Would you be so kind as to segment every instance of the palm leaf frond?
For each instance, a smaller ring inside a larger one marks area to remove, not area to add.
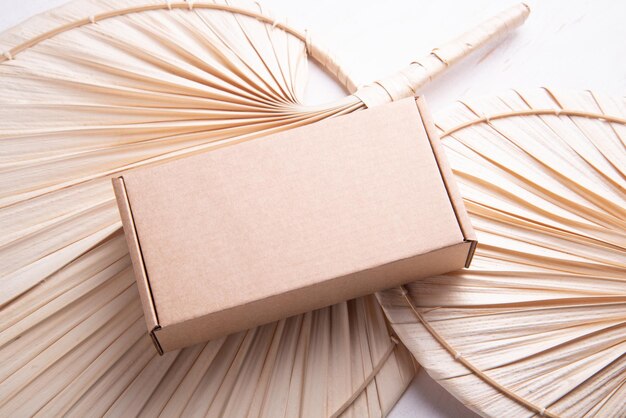
[[[380,293],[379,299],[400,338],[430,374],[469,407],[486,416],[623,416],[626,412],[626,184],[626,102],[588,92],[573,94],[545,89],[510,93],[495,98],[460,103],[437,119],[443,140],[480,242],[471,269],[415,282],[403,288]]]
[[[356,98],[326,106],[306,107],[301,104],[307,69],[307,48],[305,41],[278,27],[253,3],[172,4],[171,11],[163,1],[79,1],[34,19],[0,36],[0,50],[11,51],[0,65],[0,182],[0,274],[2,278],[0,340],[0,416],[58,415],[83,416],[156,415],[307,416],[380,416],[389,411],[414,374],[415,364],[410,355],[391,335],[379,305],[372,296],[354,300],[159,357],[147,334],[109,178],[119,170],[309,123],[363,106]]]

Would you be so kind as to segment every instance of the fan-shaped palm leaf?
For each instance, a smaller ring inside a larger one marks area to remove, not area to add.
[[[406,93],[445,69],[446,65],[492,37],[521,23],[529,11],[521,6],[498,18],[446,53],[432,54],[403,73],[412,82],[393,94],[397,77],[363,89],[335,103],[315,107],[301,105],[308,53],[351,91],[355,87],[340,66],[306,35],[270,18],[253,3],[169,2],[150,0],[78,1],[33,19],[0,36],[0,87],[0,229],[0,274],[2,278],[0,332],[0,414],[5,416],[50,415],[235,415],[266,416],[385,415],[415,373],[413,360],[391,334],[378,305],[369,296],[158,357],[146,333],[109,178],[119,170],[245,140],[363,108],[364,102],[387,101]]]
[[[548,89],[510,93],[496,98],[460,103],[438,119],[444,143],[480,241],[471,269],[412,283],[405,288],[379,293],[379,298],[398,335],[428,372],[454,395],[476,411],[489,416],[624,416],[626,412],[626,207],[626,102],[590,93],[556,93]]]

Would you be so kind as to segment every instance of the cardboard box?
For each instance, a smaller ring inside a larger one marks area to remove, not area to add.
[[[169,351],[425,277],[469,266],[476,243],[474,233],[423,101],[412,98],[158,165],[127,171],[113,182],[148,327],[159,353]]]

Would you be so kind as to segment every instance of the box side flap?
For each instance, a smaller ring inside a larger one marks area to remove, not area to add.
[[[157,351],[159,355],[163,355],[164,353],[161,343],[159,340],[157,335],[161,328],[160,326],[156,326],[150,333],[150,336],[152,340],[153,344]]]
[[[465,267],[469,267],[476,247],[477,241],[476,236],[464,204],[453,174],[444,151],[440,143],[439,137],[431,115],[422,96],[416,97],[416,104],[436,159],[446,188],[461,230],[466,241],[471,243],[470,250],[466,262]]]
[[[130,205],[123,177],[112,178],[112,182],[118,206],[133,267],[138,289],[143,307],[145,319],[149,330],[153,330],[159,326],[158,318],[155,309],[148,279],[142,255]],[[158,342],[154,343],[159,351]],[[151,336],[155,339],[151,331]]]
[[[421,278],[434,276],[463,268],[471,243],[461,242],[456,244],[368,269],[337,277],[305,287],[282,293],[192,319],[155,330],[164,351],[167,352],[200,342],[219,338],[234,332],[273,322],[280,319],[338,303],[356,297],[367,295],[384,288],[392,288]],[[359,283],[359,294],[354,294],[354,283]]]

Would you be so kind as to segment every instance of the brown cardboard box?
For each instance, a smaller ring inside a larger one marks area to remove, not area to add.
[[[113,181],[148,326],[156,346],[161,353],[412,281],[468,266],[477,242],[430,118],[421,99],[408,99],[182,159],[127,172]]]

